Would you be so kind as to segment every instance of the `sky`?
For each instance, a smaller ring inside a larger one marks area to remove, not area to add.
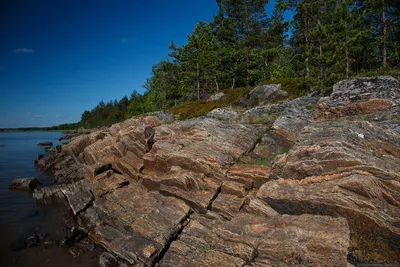
[[[186,43],[186,35],[192,31],[196,23],[202,20],[210,22],[217,11],[216,0],[95,0],[0,0],[0,128],[37,127],[44,127],[79,121],[84,110],[91,110],[101,101],[106,102],[128,96],[136,89],[140,94],[144,90],[142,86],[151,73],[151,67],[167,57],[169,52],[168,47],[172,40],[179,45]],[[271,10],[274,1],[270,1],[266,11]]]

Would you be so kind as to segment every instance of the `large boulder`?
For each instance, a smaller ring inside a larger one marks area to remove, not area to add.
[[[36,144],[39,146],[53,146],[53,142],[49,141],[44,141],[46,142],[40,142]]]
[[[11,183],[9,187],[10,189],[25,190],[33,190],[38,186],[41,184],[39,180],[35,178],[16,178],[18,179],[14,179],[12,183]]]
[[[285,91],[281,90],[281,84],[269,84],[265,85],[259,86],[250,91],[249,96],[250,94],[250,101],[255,104],[262,103],[260,102],[267,101],[271,101],[286,97],[289,94]]]
[[[370,114],[374,114],[374,117],[379,118],[384,113],[384,117],[378,120],[381,120],[393,113],[392,109],[396,107],[400,104],[400,81],[390,76],[377,76],[379,77],[367,78],[359,78],[341,81],[334,85],[332,94],[327,97],[321,98],[318,103],[318,108],[315,114],[315,119],[323,119],[336,118],[350,116],[363,116]],[[396,120],[399,121],[399,117],[398,109],[396,109],[397,116]]]
[[[227,108],[217,108],[212,110],[206,115],[209,117],[224,121],[228,121],[235,122],[239,121],[241,114],[237,111]]]
[[[224,97],[225,97],[225,93],[221,92],[217,92],[219,93],[216,93],[210,96],[207,101],[217,101]]]

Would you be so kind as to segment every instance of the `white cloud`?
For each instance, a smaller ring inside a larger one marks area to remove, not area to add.
[[[60,118],[62,116],[58,114],[54,116],[57,118]]]
[[[21,54],[25,54],[34,53],[34,50],[33,49],[25,48],[18,48],[13,51],[16,53]]]

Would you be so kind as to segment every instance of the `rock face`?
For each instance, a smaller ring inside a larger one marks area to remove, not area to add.
[[[380,77],[371,79],[360,79],[341,82],[335,86],[332,96],[320,100],[324,107],[330,107],[329,111],[316,111],[316,121],[304,128],[300,134],[294,147],[286,154],[276,159],[272,171],[272,177],[280,179],[265,183],[258,193],[258,197],[263,200],[280,213],[293,214],[322,214],[337,217],[344,217],[349,221],[351,240],[350,249],[352,256],[364,262],[400,262],[400,256],[400,184],[400,133],[390,128],[391,123],[382,124],[381,116],[375,116],[385,109],[378,108],[365,96],[380,97],[379,103],[392,102],[391,116],[399,116],[396,108],[400,94],[399,82],[391,78]],[[335,110],[347,110],[361,101],[369,102],[368,112],[361,108],[354,109],[356,113],[342,113],[338,116],[333,116]]]
[[[207,216],[199,215],[192,216],[192,220],[184,229],[178,240],[174,241],[158,266],[291,266],[295,265],[308,266],[320,266],[324,265],[347,266],[348,231],[346,219],[336,219],[329,217],[307,215],[297,216],[278,216],[266,217],[245,213],[241,213],[228,222],[211,213]]]
[[[53,171],[57,181],[56,186],[36,188],[34,195],[35,201],[48,203],[59,200],[67,202],[79,225],[93,241],[101,244],[113,254],[105,254],[99,263],[115,262],[120,259],[134,266],[346,266],[350,263],[400,262],[400,135],[396,121],[399,115],[399,89],[397,80],[387,77],[345,81],[337,84],[331,97],[323,98],[315,94],[306,96],[290,101],[262,106],[246,111],[241,118],[247,124],[239,124],[237,118],[225,121],[206,117],[174,122],[157,115],[136,117],[114,125],[110,128],[75,137],[58,152],[51,152],[50,156],[40,159],[37,165],[40,169]],[[271,166],[245,164],[245,157],[274,158]]]

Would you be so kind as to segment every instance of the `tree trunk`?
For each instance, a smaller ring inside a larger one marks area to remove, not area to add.
[[[197,80],[197,92],[198,100],[200,100],[200,74],[199,63],[197,63],[197,74],[196,72]]]
[[[324,74],[323,69],[323,55],[322,44],[321,42],[319,46],[320,60],[320,86],[323,86],[323,78]]]
[[[347,45],[347,41],[346,43],[345,49],[346,63],[346,79],[349,79],[349,49]]]
[[[381,19],[382,27],[382,50],[383,62],[383,67],[385,67],[387,63],[387,49],[386,45],[387,31],[387,25],[385,7],[385,0],[382,0],[382,15]]]
[[[307,79],[310,75],[309,63],[308,52],[308,48],[310,44],[310,38],[309,19],[310,19],[309,16],[307,8],[304,12],[303,18],[304,30],[304,34],[306,46],[307,52],[306,50],[307,56],[305,60],[306,67],[305,65],[306,71],[306,77]],[[306,2],[305,4],[307,4]]]
[[[249,53],[250,47],[250,16],[248,8],[248,3],[246,3],[245,6],[245,42],[246,60],[246,76],[247,84],[249,84],[250,78],[250,57]]]
[[[217,90],[218,93],[219,90],[219,84],[216,76],[215,78],[215,82]]]
[[[232,79],[232,84],[231,88],[233,89],[235,86],[235,78]]]

